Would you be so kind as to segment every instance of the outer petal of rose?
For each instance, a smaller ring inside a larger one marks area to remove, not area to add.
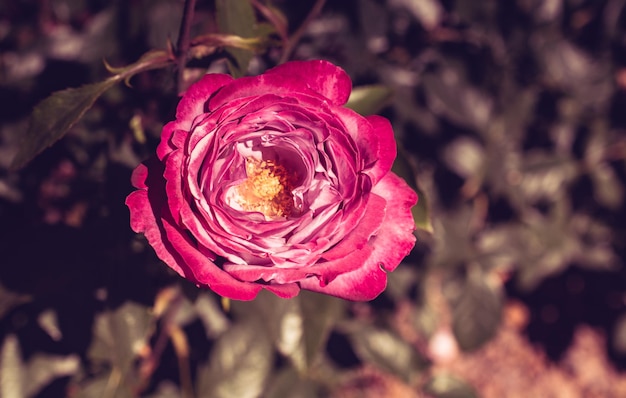
[[[282,298],[287,299],[292,298],[298,295],[300,291],[300,287],[295,283],[291,283],[287,284],[276,284],[262,285],[263,288],[273,293]]]
[[[407,254],[413,249],[416,239],[413,233],[415,229],[415,223],[410,209],[416,204],[418,199],[417,195],[408,185],[405,181],[393,173],[388,173],[371,191],[387,200],[387,212],[381,228],[375,238],[373,258],[387,271],[393,271]]]
[[[162,130],[160,142],[158,146],[156,151],[158,158],[162,160],[172,151],[176,149],[176,146],[170,141],[175,132],[178,128],[178,121],[171,121],[164,126]]]
[[[185,273],[174,258],[171,253],[166,247],[163,238],[164,232],[159,224],[157,224],[156,219],[148,199],[148,192],[145,190],[138,190],[131,193],[126,200],[126,205],[129,207],[131,215],[130,223],[133,230],[138,233],[143,233],[148,241],[155,251],[158,257],[166,263],[175,271],[180,275],[184,277]]]
[[[191,128],[196,117],[205,113],[206,104],[210,97],[219,89],[233,80],[231,76],[223,74],[206,74],[197,82],[190,86],[178,104],[176,114],[176,120],[170,122],[165,125],[162,131],[160,144],[157,148],[157,155],[161,160],[170,152],[176,148],[171,141],[172,137],[177,130],[181,130],[188,132]]]
[[[310,277],[300,282],[300,288],[318,292],[349,300],[358,301],[366,301],[374,299],[386,288],[387,278],[385,271],[381,270],[375,263],[368,262],[366,266],[360,268],[352,272],[340,275],[332,281],[327,286],[321,286],[320,281],[315,277]]]
[[[352,83],[350,78],[344,70],[329,62],[322,60],[315,60],[311,61],[294,61],[282,64],[267,71],[266,74],[278,74],[284,76],[289,76],[292,80],[305,82],[314,91],[318,92],[332,101],[336,105],[342,105],[346,103],[351,93]]]
[[[304,266],[289,268],[261,266],[257,265],[237,264],[229,263],[223,266],[225,270],[236,278],[243,281],[254,282],[261,280],[268,281],[274,281],[280,284],[286,284],[300,281],[308,277],[313,275],[317,277],[321,284],[325,284],[332,280],[343,273],[351,272],[361,266],[371,256],[372,250],[370,246],[366,246],[361,249],[355,249],[343,258],[318,263],[312,266]]]
[[[130,211],[130,226],[136,233],[143,233],[146,238],[155,251],[158,257],[171,267],[175,271],[183,277],[187,274],[175,259],[170,246],[166,239],[161,220],[161,214],[165,206],[164,192],[165,181],[162,176],[163,165],[156,158],[150,158],[136,168],[133,173],[131,179],[134,186],[141,189],[131,193],[125,201]]]
[[[205,105],[209,98],[218,90],[234,80],[230,75],[223,74],[206,74],[197,82],[191,85],[185,93],[177,106],[176,117],[179,129],[189,130],[193,121],[196,116],[204,114],[206,110]]]
[[[378,160],[373,168],[365,171],[372,179],[372,183],[375,185],[391,170],[393,163],[397,155],[397,149],[393,129],[388,119],[377,115],[373,115],[366,118],[372,125],[373,129],[371,131],[378,139]],[[362,135],[359,139],[363,139]]]
[[[165,181],[161,175],[162,165],[155,159],[151,159],[146,162],[151,163],[147,167],[142,164],[135,171],[131,180],[139,186],[145,188],[132,192],[125,201],[131,212],[131,227],[135,232],[143,233],[159,258],[180,275],[196,283],[208,285],[218,294],[235,299],[244,300],[252,300],[262,287],[237,280],[218,267],[205,255],[200,253],[189,241],[182,231],[172,224],[171,215],[165,212],[166,218],[162,218],[162,212],[168,210],[164,203],[165,191]]]
[[[184,264],[185,270],[189,270],[184,276],[207,286],[216,293],[224,297],[239,300],[250,300],[254,299],[262,287],[261,285],[239,281],[218,267],[208,258],[194,247],[187,236],[175,226],[166,220],[163,220],[164,230],[167,234],[166,239],[171,245],[174,253],[179,264]]]
[[[413,247],[415,242],[415,237],[412,233],[415,227],[410,210],[417,200],[417,196],[404,181],[391,172],[374,187],[373,192],[387,200],[387,209],[385,219],[377,235],[370,242],[373,248],[371,255],[360,269],[339,275],[325,286],[316,278],[309,278],[300,282],[301,288],[316,291],[346,299],[358,301],[371,300],[380,294],[386,288],[386,271],[393,271]]]
[[[214,109],[235,99],[272,93],[279,95],[283,94],[297,98],[299,92],[309,95],[313,92],[317,93],[327,99],[334,105],[339,106],[346,102],[351,92],[351,81],[346,72],[332,64],[325,61],[297,61],[286,63],[272,69],[261,75],[250,77],[239,78],[221,89],[209,102],[209,108]]]
[[[163,172],[163,176],[166,181],[164,195],[166,195],[167,201],[167,206],[171,209],[171,214],[175,217],[177,224],[181,218],[190,213],[189,205],[182,191],[181,184],[182,178],[181,174],[183,170],[183,162],[184,158],[182,150],[177,149],[169,154],[166,159],[164,159],[165,168]]]
[[[142,189],[147,188],[146,181],[149,171],[145,164],[140,163],[135,169],[132,173],[131,178],[131,183],[135,188]]]

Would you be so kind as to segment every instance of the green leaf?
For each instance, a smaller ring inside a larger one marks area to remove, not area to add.
[[[102,82],[90,84],[77,88],[71,88],[56,92],[37,105],[33,111],[28,129],[22,138],[20,148],[11,165],[11,169],[18,169],[22,167],[45,149],[63,137],[68,130],[76,123],[103,93],[114,85],[120,79],[116,78],[110,78]]]
[[[241,318],[257,317],[264,326],[277,351],[289,359],[295,367],[301,374],[305,374],[318,356],[326,342],[331,328],[345,308],[345,302],[329,296],[305,291],[301,292],[299,296],[289,300],[282,299],[267,291],[262,291],[254,302],[235,303],[235,310],[241,313]]]
[[[216,301],[214,295],[211,295],[206,292],[202,292],[197,298],[194,305],[197,314],[204,326],[208,337],[214,338],[225,332],[230,327],[230,322]]]
[[[307,366],[311,366],[326,344],[330,331],[333,326],[343,313],[346,307],[346,302],[337,298],[317,293],[302,291],[299,296],[304,328],[304,341]]]
[[[229,47],[233,49],[239,49],[254,52],[259,52],[266,49],[270,42],[267,36],[270,32],[266,30],[266,34],[260,37],[245,38],[231,34],[206,34],[195,38],[191,41],[192,46],[198,46],[199,45],[211,47]],[[207,50],[200,49],[200,53]],[[192,55],[193,53],[193,48],[192,49]]]
[[[426,360],[418,354],[414,347],[389,330],[380,329],[372,327],[363,327],[361,326],[349,332],[349,337],[355,351],[361,360],[368,362],[405,380],[409,381],[415,372],[424,368],[426,364]]]
[[[455,377],[445,374],[435,376],[424,385],[423,390],[426,394],[435,398],[478,398],[477,394],[471,386],[465,382]]]
[[[216,0],[217,19],[220,32],[239,36],[243,38],[251,38],[255,36],[255,29],[256,21],[253,8],[249,0]],[[253,55],[252,51],[238,48],[231,48],[227,50],[235,60],[236,64],[229,60],[229,68],[233,77],[242,77],[247,71],[249,63]]]
[[[389,102],[392,97],[393,92],[389,87],[382,85],[368,85],[353,88],[353,89],[346,105],[349,108],[362,115],[371,115],[376,113],[382,109]]]
[[[478,267],[468,269],[469,276],[445,287],[448,292],[453,291],[449,296],[453,310],[453,331],[461,349],[469,351],[479,348],[495,334],[500,323],[502,308],[502,292],[486,283],[486,277]]]
[[[108,311],[97,316],[94,322],[93,338],[92,343],[88,351],[88,356],[92,361],[109,363],[121,373],[122,377],[130,377],[131,368],[139,350],[145,344],[152,321],[152,317],[147,307],[131,302],[127,302],[114,311]]]
[[[274,361],[271,343],[259,319],[249,318],[240,323],[236,324],[221,336],[213,350],[208,364],[200,367],[198,377],[197,395],[201,397],[224,398],[255,398],[260,396],[264,389]]]
[[[21,139],[21,143],[18,152],[12,161],[11,168],[15,170],[21,168],[37,155],[63,137],[72,127],[93,105],[100,96],[118,82],[124,80],[128,85],[128,79],[140,72],[164,67],[170,64],[172,60],[169,53],[165,51],[149,51],[140,58],[137,62],[125,67],[115,68],[106,65],[108,69],[116,75],[97,83],[88,84],[77,88],[70,88],[56,92],[38,104],[32,112],[28,129]]]

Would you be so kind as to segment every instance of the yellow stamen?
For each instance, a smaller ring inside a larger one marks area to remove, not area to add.
[[[295,174],[288,172],[283,165],[278,164],[272,160],[259,160],[252,158],[246,158],[246,173],[248,178],[242,183],[235,188],[238,195],[237,203],[246,211],[254,211],[262,213],[267,217],[290,217],[294,206],[292,192],[296,179]]]

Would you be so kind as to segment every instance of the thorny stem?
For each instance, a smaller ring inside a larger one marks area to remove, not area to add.
[[[184,85],[184,72],[190,46],[190,30],[196,3],[196,0],[185,0],[185,2],[176,49],[178,73],[177,83],[178,91],[181,92]]]
[[[327,0],[317,0],[309,13],[303,22],[298,29],[285,44],[282,55],[280,59],[279,64],[286,62],[290,58],[293,51],[296,45],[305,32],[308,26],[312,21],[321,11],[326,1]]]

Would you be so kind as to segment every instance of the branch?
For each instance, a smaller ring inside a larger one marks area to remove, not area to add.
[[[326,1],[327,0],[317,0],[316,2],[307,16],[296,32],[295,32],[287,42],[283,50],[283,53],[279,61],[279,64],[286,62],[290,57],[296,45],[299,41],[305,32],[307,27],[312,21],[321,11]]]
[[[177,85],[179,93],[181,92],[184,85],[184,72],[190,46],[190,30],[196,3],[196,0],[185,0],[185,2],[176,49],[178,72]]]

